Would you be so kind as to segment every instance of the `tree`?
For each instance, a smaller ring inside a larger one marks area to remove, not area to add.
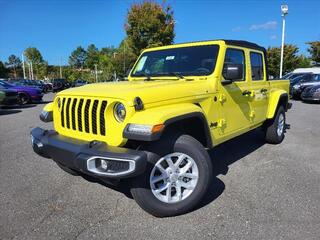
[[[26,55],[27,60],[31,62],[36,65],[44,62],[43,58],[40,52],[37,48],[34,47],[31,47],[27,48],[24,52],[25,57]]]
[[[309,58],[304,55],[301,54],[299,57],[299,65],[298,67],[302,68],[306,68],[311,67],[311,62]]]
[[[0,63],[0,77],[2,78],[6,78],[7,77],[7,73],[8,71],[5,65],[1,60]]]
[[[46,71],[43,70],[47,68],[47,64],[44,60],[40,52],[37,48],[33,47],[29,47],[24,51],[24,55],[25,55],[29,64],[29,66],[31,62],[34,73],[34,78],[37,79],[41,79],[45,77]]]
[[[85,61],[86,68],[87,67],[91,69],[94,69],[94,65],[99,63],[99,50],[96,48],[94,44],[90,44],[87,49],[87,57]]]
[[[311,60],[315,62],[316,65],[320,65],[320,41],[312,41],[314,42],[310,42],[306,43],[309,45],[308,51],[311,56]]]
[[[308,66],[309,65],[304,56],[298,55],[299,49],[296,45],[289,44],[284,46],[283,68],[283,73],[287,73],[292,71],[297,68],[302,67]],[[280,61],[280,55],[281,51],[280,47],[269,47],[267,50],[267,58],[269,75],[271,75],[275,77],[279,77]]]
[[[72,52],[70,57],[69,58],[69,64],[74,67],[82,69],[84,66],[85,62],[87,58],[87,53],[83,47],[79,46]]]
[[[7,61],[6,65],[8,68],[13,70],[13,74],[16,79],[17,75],[17,69],[21,67],[21,60],[16,56],[12,54],[8,58],[8,63]]]
[[[130,11],[128,12],[125,27],[128,43],[132,50],[135,55],[138,56],[142,50],[148,47],[152,47],[172,44],[175,36],[174,29],[174,25],[173,12],[170,6],[162,6],[154,2],[147,1],[142,3],[132,5]]]

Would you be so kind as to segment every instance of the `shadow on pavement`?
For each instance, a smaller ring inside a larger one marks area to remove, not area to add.
[[[196,210],[201,208],[211,203],[221,195],[225,189],[225,184],[217,176],[221,174],[226,175],[228,171],[230,165],[248,155],[256,150],[265,144],[264,133],[258,129],[252,131],[228,141],[220,145],[209,151],[209,154],[213,162],[214,176],[211,186],[209,188],[208,192],[202,202],[194,209]],[[114,190],[123,193],[127,197],[131,199],[133,198],[130,192],[129,184],[125,182],[121,182],[117,185],[108,184],[98,179],[93,178],[89,176],[80,174],[82,177],[91,182],[100,184],[106,187],[110,188]]]
[[[36,106],[36,104],[27,104],[25,105],[11,105],[1,107],[4,109],[22,109],[31,108]]]
[[[303,100],[302,102],[306,104],[311,104],[309,105],[316,104],[314,105],[320,104],[320,103],[319,99],[318,101],[314,100],[315,101],[309,100]]]
[[[214,175],[217,176],[221,174],[226,175],[228,171],[228,166],[246,156],[253,152],[265,144],[264,133],[259,129],[251,131],[240,136],[230,140],[216,147],[209,151],[210,156],[213,161],[214,165]]]
[[[13,114],[21,112],[21,110],[17,110],[5,109],[0,108],[0,117],[2,115],[6,115]]]
[[[206,196],[200,205],[195,209],[199,209],[211,203],[221,195],[225,189],[225,185],[217,176],[221,174],[225,176],[228,172],[230,165],[248,155],[256,150],[265,144],[264,134],[260,129],[256,129],[226,142],[216,147],[209,151],[209,154],[211,158],[213,163],[213,167],[214,175],[213,181]]]
[[[51,103],[53,101],[40,101],[42,102],[37,102],[37,104],[41,104],[39,105]]]
[[[123,181],[124,182],[115,183],[115,185],[110,183],[105,182],[99,179],[86,175],[80,173],[80,176],[84,178],[86,180],[93,183],[97,183],[106,187],[122,193],[127,197],[131,199],[133,199],[133,196],[131,195],[130,188],[128,183]]]

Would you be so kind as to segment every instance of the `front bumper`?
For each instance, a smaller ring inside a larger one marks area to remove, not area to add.
[[[146,152],[117,147],[108,146],[104,143],[95,141],[88,142],[62,136],[52,130],[46,130],[39,128],[34,128],[31,132],[31,137],[33,150],[40,156],[53,159],[56,162],[66,167],[83,173],[92,176],[102,179],[109,178],[118,179],[136,176],[144,172],[147,161],[147,157]],[[98,163],[102,160],[106,161],[108,168],[104,171]]]

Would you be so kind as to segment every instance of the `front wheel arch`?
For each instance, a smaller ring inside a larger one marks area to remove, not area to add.
[[[195,113],[190,113],[172,118],[164,122],[165,128],[162,134],[162,135],[169,134],[172,132],[180,132],[191,136],[200,142],[204,147],[208,148],[212,148],[212,140],[209,126],[203,113],[197,112],[193,112]]]

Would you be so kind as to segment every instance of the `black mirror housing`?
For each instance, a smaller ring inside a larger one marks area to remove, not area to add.
[[[234,81],[232,80],[228,79],[226,80],[222,80],[221,83],[223,85],[228,85],[232,83]]]
[[[241,64],[225,64],[223,70],[223,76],[226,80],[230,80],[232,81],[237,80],[241,80],[243,77],[243,65]]]

